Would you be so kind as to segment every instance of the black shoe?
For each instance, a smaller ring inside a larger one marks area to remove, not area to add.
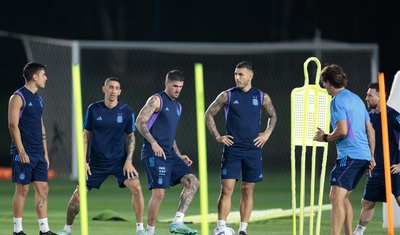
[[[18,232],[13,232],[13,235],[26,235],[22,230],[21,231],[17,233]]]
[[[245,231],[241,231],[240,230],[239,235],[246,235],[246,232]]]
[[[49,229],[49,231],[44,233],[40,231],[39,235],[56,235],[58,234],[51,232]]]

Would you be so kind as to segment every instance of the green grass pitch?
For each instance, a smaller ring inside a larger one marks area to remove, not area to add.
[[[88,195],[89,234],[99,235],[120,234],[135,234],[134,216],[130,203],[131,196],[128,189],[118,189],[114,177],[109,177],[104,183],[100,190],[92,190]],[[291,194],[290,173],[277,173],[265,172],[264,181],[256,185],[254,197],[254,210],[262,210],[276,208],[291,209]],[[68,201],[76,185],[74,181],[63,179],[56,179],[49,182],[50,189],[48,214],[50,227],[53,232],[57,232],[63,228],[65,221],[65,213]],[[9,181],[0,181],[0,235],[11,235],[13,230],[12,217],[12,199],[14,192],[14,184]],[[292,218],[280,218],[261,222],[249,223],[248,234],[252,235],[281,234],[292,234]],[[26,201],[23,222],[24,231],[29,235],[38,233],[38,224],[34,204],[34,190],[32,186]],[[174,217],[182,186],[177,186],[167,190],[159,215],[159,219],[166,219]],[[209,185],[209,213],[217,213],[216,203],[219,193],[219,181],[217,175],[208,175]],[[365,234],[387,234],[387,230],[382,227],[382,204],[378,202],[374,216],[367,229]],[[354,213],[353,228],[357,225],[361,207],[360,200],[362,196],[365,179],[364,177],[358,186],[350,196],[353,205]],[[95,221],[91,218],[106,210],[112,210],[131,221]],[[322,215],[321,234],[330,234],[330,211],[324,211]],[[147,188],[147,183],[143,171],[141,180],[145,201],[145,222],[147,214],[147,203],[150,197],[150,192]],[[200,201],[198,193],[186,215],[193,215],[200,214]],[[156,223],[156,235],[169,235],[169,223]],[[237,211],[239,207],[239,182],[237,184],[232,201],[232,211]],[[78,214],[73,229],[73,235],[80,235],[80,217]],[[324,204],[329,204],[329,186],[327,181],[324,197]],[[198,230],[201,235],[201,224],[191,224],[190,226]],[[209,226],[209,233],[215,228],[216,224],[212,222]],[[306,218],[304,234],[308,234],[308,222]],[[238,225],[232,225],[237,231]],[[395,229],[395,233],[399,233],[400,229]]]

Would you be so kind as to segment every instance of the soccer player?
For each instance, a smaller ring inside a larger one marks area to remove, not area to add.
[[[362,235],[374,214],[374,209],[376,202],[386,202],[385,179],[384,170],[383,149],[382,136],[380,99],[378,82],[369,84],[366,99],[367,107],[372,110],[369,113],[372,125],[375,130],[376,147],[375,148],[374,159],[376,163],[371,175],[367,177],[363,198],[361,199],[362,208],[358,225],[353,235]],[[392,175],[391,179],[392,183],[392,192],[396,199],[398,205],[400,205],[400,149],[399,151],[400,144],[399,140],[400,134],[400,114],[391,107],[387,106],[388,131],[389,133],[390,165]]]
[[[86,185],[88,193],[93,188],[99,189],[104,180],[110,175],[114,175],[120,188],[128,187],[132,194],[132,207],[136,216],[136,235],[146,235],[143,225],[144,201],[138,173],[132,163],[132,159],[135,146],[135,137],[134,114],[132,108],[128,105],[118,100],[121,90],[120,80],[114,76],[106,79],[102,88],[104,95],[104,100],[90,104],[86,112],[84,119],[84,147],[85,157],[90,144],[90,149],[88,157],[89,162],[86,165],[87,181]],[[77,186],[68,204],[66,219],[66,223],[64,229],[57,234],[62,235],[67,235],[71,234],[72,226],[75,218],[78,213],[80,208],[79,187]]]
[[[369,118],[368,113],[360,97],[345,88],[347,84],[348,79],[342,68],[337,65],[333,64],[323,68],[320,75],[320,80],[327,91],[333,98],[330,105],[332,133],[327,134],[319,127],[313,140],[321,142],[330,142],[335,141],[338,155],[335,165],[331,172],[330,179],[331,190],[330,191],[330,200],[332,205],[331,218],[331,235],[340,235],[343,227],[346,234],[352,234],[353,211],[349,196],[352,191],[357,185],[359,181],[368,168],[372,170],[375,164],[373,160],[373,155],[375,147],[375,134]]]
[[[48,183],[48,170],[50,163],[48,155],[46,139],[46,131],[42,117],[44,106],[42,98],[36,91],[45,88],[47,79],[46,72],[46,66],[42,64],[33,62],[28,62],[23,69],[23,75],[25,79],[25,85],[19,89],[10,97],[8,111],[8,125],[12,140],[11,144],[12,166],[12,180],[15,184],[15,193],[13,199],[13,212],[14,230],[13,235],[24,235],[22,224],[22,219],[25,201],[32,182],[35,190],[35,202],[40,231],[39,235],[53,235],[49,228],[47,215],[48,203],[48,194],[49,190]]]
[[[218,203],[218,219],[217,226],[220,231],[226,228],[226,220],[231,209],[231,198],[235,184],[240,174],[242,175],[241,190],[240,213],[241,220],[238,234],[245,235],[248,223],[253,207],[253,195],[255,184],[263,180],[262,167],[262,148],[270,137],[276,125],[277,117],[272,101],[268,94],[252,87],[252,82],[254,75],[253,65],[247,61],[243,61],[236,65],[234,75],[236,87],[227,90],[220,93],[207,109],[205,116],[207,127],[210,132],[217,142],[225,144],[221,162],[220,182],[221,188]],[[225,110],[226,134],[221,136],[216,127],[214,117],[223,107]],[[267,127],[264,131],[260,133],[260,127],[263,109],[268,117]]]
[[[198,233],[197,231],[186,226],[183,222],[184,216],[191,203],[200,183],[189,166],[193,163],[188,156],[181,154],[176,144],[175,137],[178,125],[182,112],[182,105],[176,100],[179,96],[184,84],[184,76],[179,70],[172,70],[167,73],[165,81],[165,90],[151,96],[141,110],[136,121],[136,126],[139,132],[143,135],[144,139],[142,150],[141,157],[146,169],[148,186],[152,194],[148,204],[148,214],[147,235],[154,235],[156,221],[161,204],[167,188],[182,183],[183,187],[177,211],[174,219],[169,228],[170,232],[189,235]]]

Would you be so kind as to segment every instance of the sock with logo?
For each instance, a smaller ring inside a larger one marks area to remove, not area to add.
[[[14,232],[18,233],[19,232],[23,230],[22,225],[22,218],[13,218],[14,228]]]
[[[147,225],[147,231],[146,235],[154,235],[155,230],[155,226],[151,226]]]
[[[177,224],[183,222],[184,214],[185,213],[178,212],[177,211],[174,219],[172,223],[175,224]]]
[[[50,229],[49,230],[48,220],[47,218],[43,218],[38,220],[39,224],[40,231],[44,233],[49,231]]]

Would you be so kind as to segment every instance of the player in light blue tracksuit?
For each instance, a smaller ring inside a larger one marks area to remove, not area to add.
[[[332,133],[325,134],[324,130],[319,128],[314,137],[314,141],[327,142],[335,141],[338,156],[334,167],[331,172],[330,179],[331,190],[330,193],[330,200],[332,204],[331,219],[331,235],[341,235],[343,226],[346,234],[352,234],[353,211],[349,196],[352,191],[368,168],[372,170],[375,164],[373,157],[375,146],[375,134],[366,109],[362,100],[355,94],[345,88],[347,84],[347,77],[343,70],[340,66],[334,64],[326,66],[321,72],[320,80],[327,91],[333,98],[330,105]]]

